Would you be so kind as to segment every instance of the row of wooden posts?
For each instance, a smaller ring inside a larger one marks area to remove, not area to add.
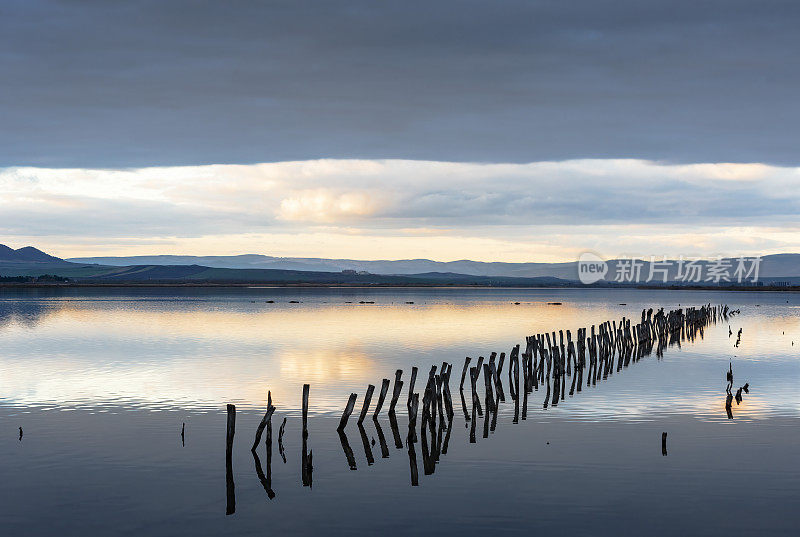
[[[522,400],[522,420],[527,418],[528,396],[541,385],[547,389],[542,407],[555,406],[566,398],[566,377],[571,377],[569,396],[581,391],[585,374],[587,388],[655,351],[660,358],[666,347],[702,337],[704,328],[737,313],[727,306],[707,304],[701,307],[663,311],[644,310],[637,324],[623,317],[619,323],[608,321],[590,329],[580,328],[574,341],[570,330],[527,336],[525,350],[520,355],[520,345],[514,346],[508,356],[508,394],[515,403],[513,422],[518,424]],[[407,442],[411,467],[411,485],[419,485],[415,450],[417,421],[420,417],[424,474],[432,474],[441,454],[446,454],[455,413],[450,386],[453,365],[443,361],[441,367],[431,366],[422,394],[422,406],[420,412],[420,394],[414,391],[418,373],[418,367],[412,367],[407,393],[408,429]],[[476,422],[486,408],[483,437],[495,430],[500,403],[506,401],[502,378],[507,354],[492,352],[488,360],[479,355],[475,366],[470,367],[472,358],[466,357],[460,376],[459,391],[464,418],[470,425],[470,443],[476,442]],[[270,485],[270,464],[272,431],[271,418],[275,410],[268,391],[267,410],[257,428],[251,450],[259,477],[269,497],[275,497]],[[304,384],[302,399],[302,446],[301,473],[303,486],[312,486],[313,452],[308,447],[308,409],[310,384]],[[236,408],[229,403],[226,442],[227,510],[229,514],[236,510],[231,458],[235,428]],[[351,392],[337,428],[349,468],[356,469],[355,458],[344,431],[355,408],[358,396]],[[402,370],[397,369],[387,412],[397,448],[403,447],[397,424],[396,407],[403,392]],[[369,414],[375,386],[368,384],[357,422],[369,465],[374,462],[363,422]],[[392,384],[389,379],[383,379],[372,417],[377,429],[383,456],[388,458],[388,450],[378,419]],[[263,473],[256,451],[265,430],[267,434],[267,476]],[[278,436],[279,451],[285,462],[282,440],[286,421],[285,417]],[[463,390],[468,374],[471,397],[471,413]],[[478,384],[482,372],[484,381],[484,406],[479,395]],[[429,431],[431,435],[430,445],[427,436]]]

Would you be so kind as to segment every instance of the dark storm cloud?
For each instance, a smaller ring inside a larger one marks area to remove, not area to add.
[[[730,161],[798,164],[797,133],[800,111],[797,102],[800,5],[796,2],[706,1],[399,2],[85,1],[7,0],[0,5],[0,166],[26,165],[96,167],[274,161],[317,158],[401,158],[466,161],[521,161],[629,157],[690,162]]]

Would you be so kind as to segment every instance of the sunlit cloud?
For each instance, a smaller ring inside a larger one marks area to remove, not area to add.
[[[685,165],[630,159],[579,160],[517,164],[492,164],[397,160],[324,160],[249,164],[122,169],[53,169],[22,167],[0,169],[0,231],[10,245],[36,244],[63,256],[170,253],[207,255],[212,254],[261,253],[286,256],[465,259],[512,261],[570,261],[582,250],[591,249],[613,256],[631,252],[640,255],[753,255],[800,249],[796,215],[800,213],[800,191],[795,186],[800,175],[799,169],[762,164],[708,163]]]

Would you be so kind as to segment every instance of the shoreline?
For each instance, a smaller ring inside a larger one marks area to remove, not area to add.
[[[334,283],[297,283],[275,282],[249,282],[245,283],[231,282],[120,282],[116,283],[84,282],[70,282],[66,283],[50,282],[0,282],[0,289],[69,289],[92,288],[333,288],[355,288],[378,289],[384,288],[459,289],[614,289],[624,290],[639,289],[645,290],[718,291],[792,292],[800,292],[800,286],[684,286],[610,285],[511,285],[452,284],[450,285],[417,283],[402,284]]]

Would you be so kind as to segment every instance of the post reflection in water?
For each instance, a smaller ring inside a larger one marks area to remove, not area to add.
[[[415,445],[417,439],[413,427],[410,427],[407,438],[408,452],[411,476],[411,486],[414,487],[419,485],[419,476]]]
[[[403,447],[402,439],[400,435],[398,423],[396,415],[394,411],[388,413],[390,424],[395,443],[395,447],[398,449],[402,449]]]
[[[385,419],[397,448],[407,447],[411,487],[419,487],[428,475],[452,487],[454,474],[435,467],[449,456],[452,464],[463,464],[462,453],[485,435],[497,443],[508,440],[502,424],[571,420],[645,421],[682,413],[709,421],[746,420],[791,414],[794,399],[787,398],[788,389],[770,384],[769,399],[732,386],[730,399],[723,393],[720,361],[736,353],[737,375],[745,374],[763,395],[768,367],[795,365],[775,352],[775,325],[769,317],[761,334],[750,325],[745,327],[746,336],[737,351],[711,337],[700,346],[688,344],[692,329],[657,340],[655,347],[632,331],[633,347],[623,346],[621,332],[633,328],[616,323],[570,341],[567,330],[562,344],[551,330],[561,318],[573,323],[598,318],[608,305],[545,308],[539,306],[508,308],[504,306],[418,305],[406,310],[387,304],[368,309],[353,306],[338,320],[332,306],[303,304],[291,306],[212,303],[188,306],[143,301],[123,306],[106,300],[90,304],[51,304],[39,307],[40,313],[17,313],[2,320],[2,401],[10,408],[50,404],[56,408],[100,408],[116,397],[143,409],[220,410],[228,400],[245,410],[239,415],[240,436],[252,409],[262,407],[265,387],[295,404],[282,408],[297,425],[300,383],[311,381],[315,388],[311,425],[327,422],[316,413],[341,412],[341,397],[389,376],[399,366],[409,371],[414,360],[423,372],[416,387],[422,393],[425,368],[448,357],[471,355],[475,374],[460,392],[462,414],[449,419],[447,390],[453,386],[439,379],[433,401],[407,431],[404,405]],[[270,434],[267,430],[267,454],[259,448],[241,468],[254,468],[259,485],[248,475],[235,490],[233,470],[242,471],[236,459],[225,467],[226,500],[222,500],[219,429],[213,429],[218,446],[209,450],[214,473],[209,480],[214,509],[222,520],[221,503],[240,520],[253,515],[247,496],[252,493],[257,506],[292,508],[291,491],[284,490],[282,467],[296,487],[296,458],[289,466],[272,468]],[[357,465],[356,433],[361,439],[366,465],[378,468],[391,452],[380,423],[373,419],[374,433],[368,421],[338,442],[332,431],[315,441],[303,433],[302,484],[311,487],[313,467],[312,446],[318,453],[319,472],[315,501],[322,502],[328,483]],[[520,350],[516,364],[510,353],[501,368],[502,352],[492,360],[491,348],[508,350],[527,327],[549,333],[552,347],[537,342]],[[276,437],[282,461],[301,455],[301,446],[282,438],[286,419]],[[184,455],[202,448],[201,431],[187,420],[191,433]],[[648,346],[659,359],[628,376],[627,369],[648,353]],[[675,462],[686,452],[685,437],[676,435],[668,459]],[[485,363],[474,369],[480,355],[487,356],[494,398],[485,397]],[[24,417],[25,434],[22,447],[29,449],[38,432]],[[778,329],[797,326],[797,316],[786,315]],[[87,337],[78,342],[69,338],[83,323]],[[312,338],[300,331],[309,323],[321,325]],[[424,327],[412,316],[420,313],[425,323],[440,315],[433,328]],[[756,337],[765,344],[763,357],[752,351]],[[101,356],[109,348],[119,348],[122,359]],[[273,487],[282,492],[279,502],[263,502],[263,494],[275,499]],[[464,436],[452,430],[463,415]],[[389,320],[368,329],[372,316]],[[326,471],[330,455],[337,472]],[[477,416],[483,417],[483,435],[478,430]],[[692,382],[682,393],[677,385]],[[181,426],[182,415],[169,431]],[[422,329],[424,338],[410,337]],[[486,324],[486,334],[474,328]],[[684,353],[673,352],[683,342]],[[141,327],[137,334],[127,326]],[[703,339],[700,328],[693,336]]]
[[[587,367],[593,385],[648,355],[656,348],[660,355],[669,344],[676,344],[683,338],[691,340],[702,336],[703,328],[719,319],[728,319],[723,306],[705,307],[699,309],[677,310],[667,314],[660,310],[653,316],[653,310],[642,314],[642,322],[631,329],[630,322],[623,318],[619,325],[604,322],[597,333],[592,326],[592,337],[584,340],[585,329],[579,330],[577,349],[568,330],[566,345],[562,334],[558,344],[555,337],[532,336],[524,353],[520,357],[518,345],[510,353],[509,372],[510,395],[514,405],[512,424],[519,424],[520,402],[522,398],[522,420],[526,419],[528,393],[539,389],[540,380],[546,391],[543,409],[566,400],[566,376],[572,376],[569,397],[573,397]],[[424,476],[433,475],[442,455],[447,453],[452,432],[454,415],[449,388],[451,365],[444,362],[438,375],[435,366],[431,369],[423,397],[420,430],[420,439]],[[486,411],[483,415],[483,439],[496,430],[504,391],[503,383],[494,360],[496,353],[492,353],[489,363],[469,368],[473,411],[468,415],[463,390],[459,390],[466,423],[469,427],[469,443],[476,443],[477,418],[481,416],[477,383],[480,373],[484,375]],[[412,486],[419,485],[416,452],[416,403],[419,394],[410,395],[408,433],[406,437]],[[339,430],[340,440],[350,469],[355,470],[356,464],[344,430]],[[389,420],[396,447],[402,448],[397,417],[394,411],[389,411]],[[372,465],[374,461],[364,427],[358,425],[368,463]],[[389,455],[380,425],[374,418],[384,458]],[[732,372],[729,372],[727,411],[731,415],[731,400]],[[737,392],[736,402],[740,402],[746,385]],[[522,358],[522,386],[520,386],[519,359]],[[464,368],[467,372],[470,358],[466,358]]]
[[[350,446],[347,436],[344,430],[337,430],[342,448],[346,458],[350,470],[357,470],[356,462],[353,450]]]
[[[362,423],[357,424],[361,438],[364,451],[368,466],[372,466],[375,462],[370,443],[369,439]]]
[[[689,340],[702,339],[704,327],[728,316],[713,307],[705,307],[698,309],[678,310],[667,313],[660,309],[653,317],[653,310],[642,314],[642,321],[631,330],[630,322],[624,318],[614,334],[609,323],[603,323],[597,333],[592,326],[592,338],[585,337],[585,329],[580,330],[576,352],[568,330],[566,351],[562,352],[554,337],[531,336],[525,351],[521,354],[517,345],[510,354],[509,373],[510,394],[514,402],[513,424],[518,424],[519,402],[522,398],[522,420],[526,419],[528,393],[538,390],[539,378],[547,389],[543,407],[554,406],[565,400],[566,376],[573,376],[571,385],[575,385],[584,370],[588,370],[593,386],[607,379],[616,369],[617,373],[651,353],[656,346],[660,355],[669,344],[676,344],[683,339]],[[449,385],[452,366],[444,361],[437,375],[437,366],[432,367],[423,395],[419,437],[424,476],[433,476],[442,456],[447,453],[452,434],[454,414]],[[477,366],[469,369],[472,405],[471,415],[465,415],[469,423],[469,443],[476,443],[477,417],[483,416],[483,439],[496,430],[504,391],[502,379],[497,370],[494,352],[487,364],[479,357]],[[252,452],[256,475],[270,500],[276,496],[272,488],[272,415],[271,396],[268,391],[268,410],[257,430]],[[226,450],[226,515],[236,513],[236,503],[231,452],[235,433],[236,407],[228,404]],[[312,487],[313,454],[308,445],[309,384],[303,385],[301,479],[303,486]],[[418,393],[409,396],[409,422],[406,440],[412,486],[420,485],[416,456],[416,437]],[[337,432],[348,467],[353,471],[357,470],[357,464],[345,430],[347,420],[342,420]],[[368,467],[375,463],[370,440],[360,419],[357,425]],[[397,417],[393,404],[388,417],[396,449],[404,448]],[[382,458],[389,457],[389,451],[378,417],[380,402],[372,419],[380,442]],[[266,473],[257,454],[261,432],[266,428]],[[728,374],[726,414],[732,419],[732,367]],[[485,412],[481,415],[478,379],[483,374]],[[395,380],[394,404],[400,391],[402,370],[398,370]],[[737,391],[735,399],[738,405],[750,385],[746,384]],[[282,447],[281,438],[286,422],[284,418],[278,440]],[[466,410],[466,400],[461,389],[462,410]],[[352,410],[354,398],[350,397],[347,409]],[[522,363],[522,385],[519,378],[520,359]],[[388,389],[385,382],[381,393],[386,393]]]
[[[389,458],[389,450],[383,430],[381,426],[377,417],[373,417],[373,421],[376,431],[378,435],[382,458]]]

